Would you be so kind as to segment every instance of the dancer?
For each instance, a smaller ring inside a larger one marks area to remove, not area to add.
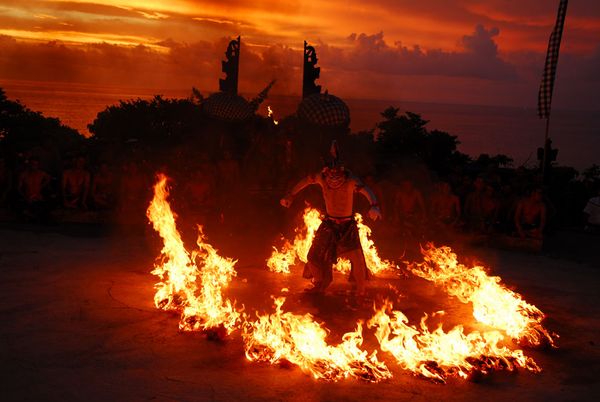
[[[356,222],[354,218],[353,203],[354,193],[358,192],[368,199],[370,204],[369,217],[374,220],[381,219],[381,214],[374,193],[339,162],[337,144],[334,140],[331,147],[332,164],[317,174],[307,176],[294,186],[290,193],[280,200],[281,205],[287,208],[291,205],[295,196],[305,188],[311,185],[320,185],[325,202],[327,213],[317,231],[308,254],[308,261],[304,267],[303,277],[312,280],[313,287],[306,291],[321,293],[327,288],[332,281],[332,267],[336,262],[338,257],[350,260],[352,267],[350,278],[354,283],[357,296],[363,296],[365,292],[365,283],[369,274],[363,254]]]

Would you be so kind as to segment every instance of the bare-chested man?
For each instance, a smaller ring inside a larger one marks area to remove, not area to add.
[[[0,208],[4,207],[4,206],[8,205],[9,197],[9,193],[11,189],[12,185],[12,174],[4,158],[0,156]]]
[[[600,232],[600,186],[596,191],[596,196],[589,199],[583,211],[587,218],[587,223],[585,227],[586,232],[594,233],[595,232]]]
[[[29,159],[28,168],[19,176],[18,191],[24,203],[23,213],[30,218],[37,218],[45,211],[45,199],[44,192],[50,182],[50,176],[39,167],[40,163],[38,158]]]
[[[421,192],[413,185],[412,181],[406,179],[401,182],[399,191],[396,192],[394,199],[394,215],[396,224],[400,224],[403,229],[403,232],[413,232],[424,219],[426,215],[425,203]]]
[[[91,197],[95,207],[101,209],[109,209],[114,206],[115,198],[115,182],[114,177],[107,163],[101,163],[97,173],[94,175],[91,190]]]
[[[148,186],[147,179],[138,166],[136,162],[130,161],[132,162],[126,162],[123,167],[123,173],[120,179],[120,189],[119,193],[120,203],[120,207],[122,211],[127,211],[127,213],[135,211],[145,202],[146,197],[146,193]]]
[[[63,206],[70,209],[87,208],[87,201],[90,185],[90,173],[85,168],[85,158],[81,157],[77,157],[72,168],[68,169],[63,172],[62,185]]]
[[[532,238],[541,239],[544,231],[546,218],[546,207],[543,201],[543,197],[542,190],[538,188],[531,191],[529,195],[518,203],[515,214],[515,226],[520,237],[524,238],[528,237]]]
[[[369,217],[374,220],[381,218],[381,214],[375,197],[372,191],[342,166],[337,163],[337,151],[332,151],[334,162],[332,167],[326,167],[318,174],[310,175],[303,179],[280,202],[285,207],[289,207],[292,203],[295,196],[306,187],[313,184],[320,185],[325,202],[327,214],[318,229],[308,254],[308,261],[305,266],[303,276],[308,279],[312,279],[313,287],[307,291],[322,292],[328,287],[332,280],[332,266],[339,258],[346,258],[351,261],[352,270],[349,278],[355,282],[357,296],[364,295],[368,273],[353,212],[353,201],[354,193],[359,193],[368,199],[370,204]],[[335,145],[331,148],[336,149]]]
[[[458,223],[461,213],[460,201],[458,197],[452,193],[450,185],[446,182],[442,182],[437,185],[437,191],[432,198],[431,205],[432,214],[436,219],[439,222],[445,225],[452,226]]]

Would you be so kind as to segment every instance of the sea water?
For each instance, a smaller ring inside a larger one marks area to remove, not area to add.
[[[399,108],[401,113],[409,111],[419,114],[429,122],[427,128],[441,130],[457,136],[460,142],[459,150],[474,157],[482,153],[510,155],[514,160],[514,166],[536,164],[536,149],[544,143],[545,121],[538,118],[535,108],[535,96],[532,96],[532,108],[412,102],[404,99],[384,100],[345,99],[351,111],[351,128],[353,132],[376,128],[376,123],[382,120],[381,112],[389,106]],[[186,88],[173,89],[149,88],[134,89],[102,86],[87,84],[26,81],[0,80],[0,85],[11,99],[17,99],[31,109],[52,117],[57,117],[65,124],[78,130],[84,135],[89,136],[88,126],[100,111],[122,100],[141,98],[148,99],[158,94],[168,97],[189,97],[192,89]],[[550,127],[550,136],[553,141],[553,146],[559,149],[558,162],[562,165],[574,166],[578,169],[583,169],[593,164],[600,164],[600,111],[580,110],[553,110]],[[292,96],[272,96],[262,104],[259,113],[266,115],[266,106],[270,105],[277,119],[295,112],[300,98]],[[202,91],[205,96],[210,92]]]

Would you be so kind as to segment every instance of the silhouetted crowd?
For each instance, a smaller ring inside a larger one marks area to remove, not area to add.
[[[142,206],[146,200],[149,189],[149,181],[139,170],[136,163],[126,163],[116,169],[103,161],[90,169],[85,156],[73,156],[63,160],[56,154],[45,158],[39,155],[28,153],[20,157],[15,168],[11,169],[5,158],[0,158],[0,184],[1,194],[0,203],[4,210],[4,219],[10,214],[21,220],[45,223],[63,221],[71,212],[74,217],[77,212],[124,212],[129,209]],[[91,219],[80,214],[78,219]]]
[[[16,162],[11,169],[5,157],[0,158],[0,202],[3,217],[36,222],[111,222],[139,224],[145,222],[145,210],[152,191],[153,173],[161,170],[173,177],[177,192],[177,201],[182,208],[194,214],[223,219],[244,209],[242,201],[245,197],[260,196],[277,200],[302,173],[294,169],[294,147],[290,140],[278,146],[276,154],[266,148],[262,153],[253,146],[250,151],[258,154],[235,157],[230,150],[220,150],[218,159],[202,151],[195,159],[173,160],[168,166],[153,167],[131,160],[116,164],[103,161],[92,163],[83,155],[62,156],[50,147],[41,146],[14,158]],[[499,235],[540,241],[557,210],[540,186],[531,185],[531,180],[508,177],[462,174],[448,174],[444,180],[432,178],[432,174],[417,175],[405,172],[399,167],[397,174],[377,177],[372,166],[366,165],[364,180],[380,199],[386,228],[403,237],[424,240],[439,237],[451,237],[457,233],[488,236]],[[597,186],[581,212],[585,230],[596,233],[600,224],[600,196]]]

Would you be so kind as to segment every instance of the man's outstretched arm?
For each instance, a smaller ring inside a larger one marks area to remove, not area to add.
[[[288,209],[291,205],[295,196],[305,188],[313,184],[317,184],[318,180],[316,175],[308,175],[299,181],[286,196],[280,200],[280,204]]]
[[[381,219],[382,217],[377,200],[376,196],[370,188],[364,184],[359,179],[355,178],[355,191],[361,194],[367,199],[370,204],[369,217],[373,220]]]

